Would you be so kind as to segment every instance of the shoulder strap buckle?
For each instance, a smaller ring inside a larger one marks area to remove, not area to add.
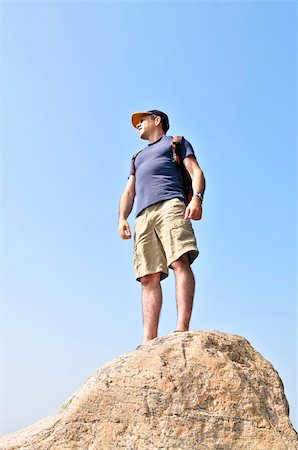
[[[173,154],[172,159],[173,162],[179,164],[177,165],[181,165],[182,162],[181,157],[181,145],[183,140],[183,136],[175,136],[173,137],[172,146],[171,144]]]

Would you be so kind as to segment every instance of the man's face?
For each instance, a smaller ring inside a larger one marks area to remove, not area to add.
[[[136,127],[138,130],[139,134],[139,138],[147,140],[152,133],[156,127],[155,123],[155,119],[153,119],[151,115],[145,115],[141,117],[139,122]]]

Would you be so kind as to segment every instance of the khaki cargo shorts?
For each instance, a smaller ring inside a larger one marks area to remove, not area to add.
[[[199,253],[191,221],[184,219],[184,216],[186,207],[184,202],[177,198],[163,201],[146,208],[136,219],[135,226],[134,249],[134,267],[137,280],[146,275],[159,272],[161,273],[161,280],[168,276],[168,269],[174,261],[180,258],[183,254],[188,253],[190,264],[195,260]]]

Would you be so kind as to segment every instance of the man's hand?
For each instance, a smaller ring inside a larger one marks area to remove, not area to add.
[[[196,196],[193,196],[192,199],[188,205],[186,209],[184,218],[187,219],[197,220],[201,220],[202,216],[202,203],[200,198]]]
[[[121,238],[126,240],[127,239],[131,239],[131,232],[130,227],[128,223],[125,219],[121,219],[120,221],[119,219],[119,228],[118,228]]]

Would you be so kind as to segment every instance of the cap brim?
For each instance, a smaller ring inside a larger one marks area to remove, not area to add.
[[[137,124],[139,123],[142,116],[145,115],[149,115],[152,113],[148,112],[137,112],[133,113],[131,118],[132,124],[136,129]]]

